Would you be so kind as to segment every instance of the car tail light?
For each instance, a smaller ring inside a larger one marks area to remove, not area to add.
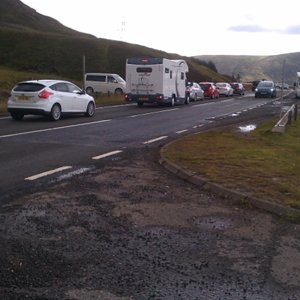
[[[53,93],[45,89],[41,91],[38,95],[39,98],[44,99],[48,99],[52,94],[53,96]]]

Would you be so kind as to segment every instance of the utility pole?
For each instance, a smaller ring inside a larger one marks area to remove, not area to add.
[[[286,60],[284,58],[283,62],[282,71],[282,75],[281,90],[281,101],[283,101],[283,95],[284,85],[285,69],[285,64]]]
[[[83,85],[83,89],[85,92],[85,55],[83,55],[83,69],[82,67],[83,73],[83,82],[82,87]]]

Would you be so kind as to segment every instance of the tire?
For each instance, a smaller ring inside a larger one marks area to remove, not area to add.
[[[118,95],[122,95],[123,93],[122,89],[118,88],[115,90],[115,94]]]
[[[53,121],[58,121],[61,117],[61,108],[59,104],[54,104],[51,110],[50,116]]]
[[[86,89],[86,93],[90,95],[93,95],[94,91],[92,87],[87,87]]]
[[[85,116],[89,117],[93,117],[95,113],[95,106],[93,102],[89,102],[87,106],[87,107],[86,111]]]
[[[171,107],[174,107],[175,105],[175,96],[172,96],[170,104]]]
[[[187,106],[190,102],[190,96],[191,95],[187,94],[185,99],[185,103]]]
[[[14,120],[18,120],[18,121],[23,119],[24,115],[23,113],[19,112],[11,112],[11,114],[10,112],[11,116]]]

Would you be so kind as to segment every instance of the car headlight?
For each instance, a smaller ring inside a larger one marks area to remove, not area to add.
[[[272,88],[269,90],[272,92],[275,90]]]
[[[258,89],[256,87],[255,92],[258,92]]]

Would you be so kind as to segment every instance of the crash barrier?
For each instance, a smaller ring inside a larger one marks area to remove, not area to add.
[[[286,110],[282,108],[282,112],[283,116],[281,118],[275,125],[272,129],[272,132],[284,132],[285,130],[286,125],[290,125],[294,119],[295,122],[297,119],[297,112],[298,108],[296,104],[294,104]]]

